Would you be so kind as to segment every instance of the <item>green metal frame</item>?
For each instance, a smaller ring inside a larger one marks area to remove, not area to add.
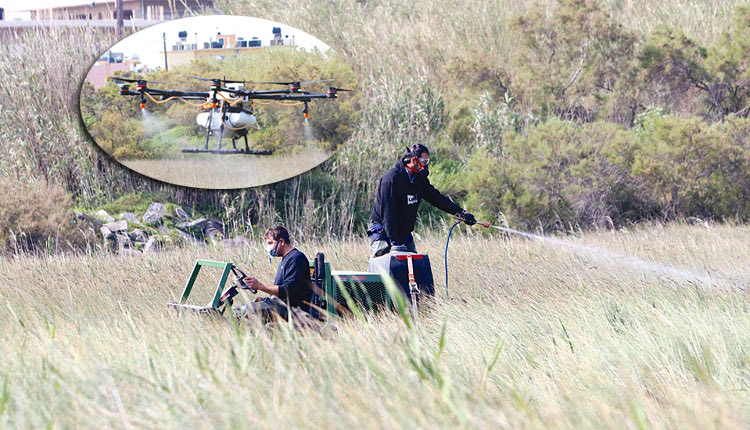
[[[184,288],[179,304],[184,306],[190,294],[202,267],[210,267],[222,269],[221,277],[216,287],[216,291],[210,304],[203,309],[211,308],[217,310],[221,295],[225,288],[226,283],[232,270],[236,266],[231,263],[197,259],[190,276]],[[345,272],[332,273],[330,262],[324,262],[323,284],[322,286],[325,296],[321,298],[321,308],[331,315],[337,315],[337,303],[335,298],[339,296],[338,291],[340,287],[333,276],[338,276],[342,280],[356,285],[360,274],[354,274],[344,275]],[[311,273],[314,267],[314,262],[310,262]],[[389,297],[387,298],[387,305],[391,305]]]
[[[198,259],[195,264],[189,279],[184,289],[179,303],[184,305],[190,293],[200,271],[201,267],[205,266],[223,269],[222,275],[218,284],[215,294],[211,303],[211,307],[215,309],[217,308],[221,294],[231,271],[234,266],[232,263],[207,260]]]

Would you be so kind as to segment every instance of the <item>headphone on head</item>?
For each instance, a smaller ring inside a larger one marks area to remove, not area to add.
[[[404,164],[408,164],[412,158],[416,157],[418,158],[421,154],[425,152],[429,152],[427,148],[421,144],[413,144],[413,145],[405,147],[406,151],[402,161]]]

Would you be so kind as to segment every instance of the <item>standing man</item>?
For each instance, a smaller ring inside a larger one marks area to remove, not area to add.
[[[244,279],[249,288],[268,293],[270,297],[263,298],[234,309],[237,316],[251,317],[256,314],[264,322],[272,322],[277,314],[282,318],[287,320],[290,307],[298,307],[309,314],[312,295],[309,262],[305,255],[292,246],[288,230],[282,226],[276,226],[268,229],[264,236],[266,249],[270,257],[282,257],[273,284],[265,284],[253,277],[248,277]]]
[[[428,180],[430,156],[428,149],[424,145],[416,144],[407,147],[404,156],[380,179],[376,200],[372,208],[368,233],[371,243],[371,258],[383,255],[393,250],[417,253],[412,234],[416,222],[417,210],[420,203],[423,198],[436,207],[448,213],[461,216],[468,225],[476,224],[474,216],[461,208],[432,186]]]

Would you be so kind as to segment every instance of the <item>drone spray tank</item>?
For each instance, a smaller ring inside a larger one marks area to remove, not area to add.
[[[197,124],[205,129],[210,130],[211,134],[223,137],[229,137],[233,135],[237,129],[246,129],[257,128],[257,118],[248,109],[243,109],[238,112],[226,112],[224,113],[217,109],[211,109],[210,111],[204,112],[197,115],[196,120]],[[224,127],[221,126],[223,122]]]
[[[199,114],[196,118],[196,123],[214,135],[222,137],[232,137],[239,131],[244,131],[253,128],[258,128],[257,119],[251,110],[243,108],[241,105],[237,106],[230,106],[225,102],[220,108],[217,103],[217,95],[221,92],[225,99],[231,95],[221,91],[221,80],[212,80],[210,89],[213,93],[210,110]],[[227,88],[237,91],[244,89],[244,87],[241,83],[233,82],[227,83]]]

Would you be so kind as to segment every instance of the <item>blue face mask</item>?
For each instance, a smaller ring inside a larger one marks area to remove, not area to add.
[[[278,240],[276,244],[276,245],[273,249],[269,250],[269,253],[271,257],[277,257],[278,255],[278,247],[280,242]]]
[[[278,249],[280,242],[281,241],[277,241],[275,247],[274,247],[270,245],[266,246],[266,249],[270,257],[277,257],[278,255]],[[271,258],[269,258],[269,262],[271,262]]]

